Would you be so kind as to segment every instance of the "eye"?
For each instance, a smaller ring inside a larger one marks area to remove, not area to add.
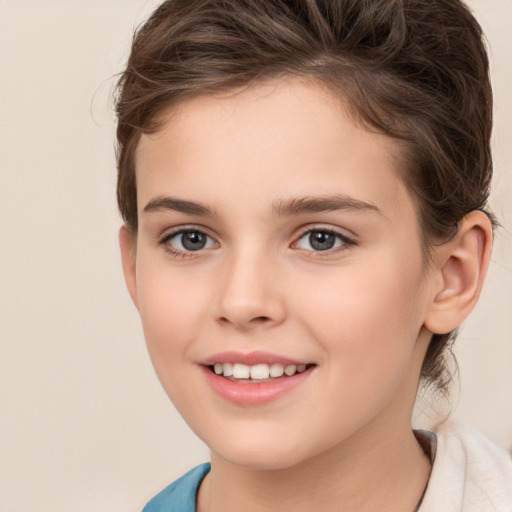
[[[349,238],[337,232],[325,229],[312,229],[303,234],[294,245],[301,249],[318,252],[322,252],[343,247],[345,245],[353,245],[355,242]]]
[[[215,247],[217,244],[212,238],[203,232],[196,229],[182,229],[178,231],[168,234],[159,242],[166,247],[166,249],[173,253],[183,253],[194,252]]]

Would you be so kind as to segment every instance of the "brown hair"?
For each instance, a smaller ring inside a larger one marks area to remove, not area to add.
[[[157,131],[160,114],[178,103],[194,96],[249,86],[253,83],[288,75],[305,77],[325,86],[345,100],[356,120],[369,129],[373,129],[399,140],[402,148],[402,177],[417,200],[418,215],[426,256],[430,247],[445,242],[455,235],[460,220],[473,209],[485,210],[492,176],[490,141],[492,118],[492,96],[488,73],[488,61],[481,28],[467,7],[459,0],[166,0],[136,32],[127,66],[119,81],[117,90],[118,140],[118,205],[126,225],[133,234],[137,233],[137,204],[134,156],[141,134]],[[449,333],[433,336],[421,370],[424,381],[443,389],[451,379],[443,358],[456,334]]]

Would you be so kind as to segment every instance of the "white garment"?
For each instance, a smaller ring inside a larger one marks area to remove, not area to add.
[[[438,445],[432,447],[435,457],[430,478],[419,512],[512,512],[512,458],[507,452],[495,445],[480,433],[458,421],[448,420],[434,430]]]

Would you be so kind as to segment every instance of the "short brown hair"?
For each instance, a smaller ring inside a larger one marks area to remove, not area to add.
[[[459,221],[472,210],[486,210],[492,174],[490,142],[492,122],[492,95],[488,70],[489,65],[481,28],[467,7],[459,0],[166,0],[135,33],[128,63],[118,83],[116,104],[118,117],[117,140],[118,181],[117,194],[119,208],[127,228],[133,233],[137,233],[137,202],[134,157],[141,134],[157,131],[160,114],[183,100],[203,94],[230,90],[289,75],[305,77],[325,86],[345,101],[359,123],[400,141],[405,167],[399,171],[416,201],[423,245],[428,257],[428,248],[446,241],[456,234]],[[451,378],[443,359],[456,334],[433,335],[422,369],[423,380],[444,388]]]

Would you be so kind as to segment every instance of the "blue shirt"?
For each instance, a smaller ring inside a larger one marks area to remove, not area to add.
[[[150,500],[143,510],[143,512],[196,512],[196,496],[199,485],[203,479],[210,470],[210,463],[205,463],[196,467],[171,484]]]

